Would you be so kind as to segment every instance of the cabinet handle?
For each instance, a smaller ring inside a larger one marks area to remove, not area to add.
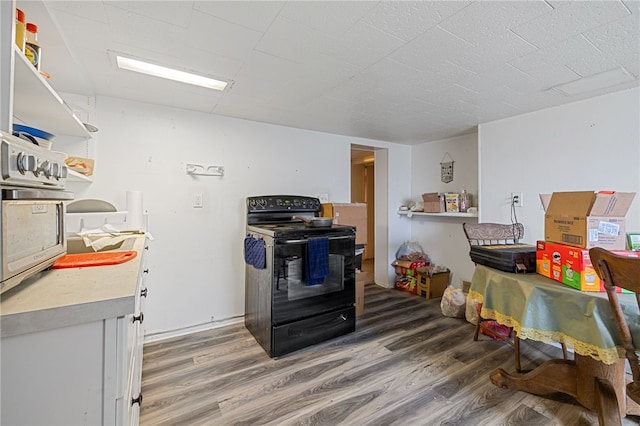
[[[142,393],[140,393],[137,398],[132,398],[131,403],[132,406],[136,404],[140,404],[138,405],[141,406],[143,400],[143,396]]]
[[[141,297],[145,297],[146,299],[148,291],[148,290],[149,289],[145,288],[143,290],[142,288],[140,295]]]
[[[148,245],[144,247],[145,250],[149,250],[149,246]]]
[[[143,273],[148,274],[149,273],[149,269],[147,269],[149,268],[145,269],[144,268]]]
[[[142,311],[139,316],[134,316],[133,318],[133,322],[140,321],[138,322],[142,323],[144,319],[144,315]]]

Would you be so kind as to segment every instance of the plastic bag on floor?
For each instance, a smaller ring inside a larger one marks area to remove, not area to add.
[[[479,304],[477,300],[467,297],[465,316],[467,321],[472,324],[476,325],[478,318],[478,306]]]
[[[441,308],[443,316],[458,318],[465,318],[466,302],[466,295],[461,289],[450,286],[445,289],[445,290],[441,300]]]

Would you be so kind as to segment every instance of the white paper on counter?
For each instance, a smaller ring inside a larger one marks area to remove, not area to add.
[[[75,234],[83,239],[85,246],[93,248],[94,251],[99,251],[105,247],[116,245],[121,242],[132,238],[136,238],[143,233],[148,239],[153,240],[153,236],[148,232],[133,231],[125,232],[119,230],[110,225],[107,224],[101,227],[87,230]]]

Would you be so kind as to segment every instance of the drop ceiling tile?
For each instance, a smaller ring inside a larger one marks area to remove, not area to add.
[[[620,1],[575,1],[523,24],[512,28],[515,33],[536,46],[541,48],[608,23],[625,17],[629,15],[629,11]]]
[[[240,71],[245,63],[237,59],[226,57],[219,54],[201,50],[196,46],[189,45],[184,47],[180,52],[174,67],[183,67],[187,66],[189,70],[197,71],[198,74],[225,80],[232,80]]]
[[[108,1],[109,6],[118,8],[155,20],[186,28],[189,26],[193,10],[191,2],[166,0],[153,3],[153,7],[149,7],[149,3],[142,1]]]
[[[510,62],[511,65],[531,77],[531,82],[540,90],[545,90],[550,87],[563,83],[575,80],[581,76],[563,64],[548,58],[546,50],[540,50],[520,58],[518,58]]]
[[[554,9],[542,0],[536,1],[519,2],[511,1],[476,2],[463,9],[459,12],[440,23],[439,26],[474,45],[481,43],[486,40],[495,38],[495,34],[504,32],[515,26],[519,25],[545,14]]]
[[[377,5],[368,15],[363,18],[364,22],[373,26],[387,33],[406,41],[410,41],[419,35],[432,28],[448,17],[468,6],[472,2],[466,1],[381,1]]]
[[[56,17],[57,12],[65,12],[75,16],[96,22],[107,23],[107,19],[105,9],[102,1],[55,1],[44,3],[46,8]],[[63,24],[61,27],[66,28]]]
[[[53,11],[52,13],[61,28],[61,36],[67,40],[74,40],[73,45],[75,49],[82,48],[105,51],[109,48],[111,39],[110,33],[110,29],[107,23],[106,12],[101,20],[96,20],[84,18],[79,18],[74,14],[61,9]],[[86,37],[86,34],[92,34],[92,37]]]
[[[603,72],[618,67],[618,63],[614,55],[607,51],[602,51],[581,35],[569,39],[559,44],[546,49],[548,60],[563,64],[579,75],[584,77]]]
[[[363,22],[358,22],[348,30],[339,38],[332,39],[327,46],[322,47],[321,52],[335,58],[363,67],[367,67],[383,58],[404,44],[403,41]]]
[[[640,77],[640,6],[638,6],[637,12],[630,16],[610,23],[586,32],[583,34],[584,38],[590,42],[602,52],[601,54],[611,60],[614,60],[625,68],[637,77]],[[640,1],[635,4],[640,5]]]
[[[109,32],[112,40],[123,45],[129,45],[159,53],[179,52],[182,47],[191,40],[190,34],[182,27],[146,17],[121,8],[115,7],[105,2],[105,7],[107,14],[110,29]]]
[[[257,31],[219,19],[198,11],[193,13],[192,27],[188,34],[189,44],[198,49],[242,61],[245,57],[251,53],[263,34]]]
[[[301,63],[310,62],[319,55],[319,52],[329,49],[331,45],[335,43],[335,39],[325,34],[324,32],[307,27],[304,22],[295,21],[282,17],[278,17],[268,31],[258,43],[255,49],[261,52],[289,60],[295,62]]]
[[[371,10],[375,7],[376,3],[367,1],[289,1],[281,10],[280,15],[290,20],[304,23],[304,25],[329,34],[339,36],[350,28]]]
[[[286,2],[282,1],[210,1],[194,1],[193,8],[198,11],[247,28],[262,32],[266,32]]]
[[[281,87],[285,85],[288,80],[298,75],[301,65],[289,61],[284,59],[256,51],[247,58],[242,69],[234,77],[235,83],[230,94],[233,96],[238,96],[267,99],[277,94]]]
[[[453,58],[464,57],[473,54],[475,47],[471,44],[438,27],[434,27],[390,54],[389,58],[397,62],[419,70],[428,69],[436,65],[440,64]]]

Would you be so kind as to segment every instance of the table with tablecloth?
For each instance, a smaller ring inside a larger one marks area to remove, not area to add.
[[[542,365],[528,374],[508,374],[501,369],[492,374],[492,381],[499,386],[527,391],[538,394],[545,394],[547,388],[572,395],[584,406],[593,410],[593,393],[591,388],[587,390],[580,388],[593,383],[593,377],[605,375],[619,387],[624,381],[624,354],[612,311],[606,293],[580,291],[537,274],[518,274],[501,271],[481,265],[476,265],[468,297],[482,304],[480,315],[484,318],[494,319],[499,323],[513,328],[520,339],[529,339],[547,343],[563,343],[575,352],[575,361],[556,360]],[[619,294],[624,314],[634,335],[640,337],[639,313],[634,294]],[[636,414],[628,405],[620,411]],[[623,399],[626,394],[624,389],[615,389]],[[579,376],[586,374],[587,379]]]

